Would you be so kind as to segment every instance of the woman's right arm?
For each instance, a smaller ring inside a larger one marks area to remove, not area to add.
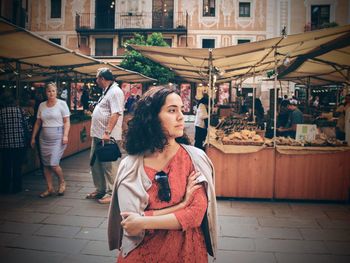
[[[42,123],[41,119],[39,118],[38,117],[34,125],[31,139],[31,147],[34,148],[35,143],[35,139],[40,127]]]
[[[146,216],[154,216],[165,215],[173,213],[177,211],[186,207],[193,197],[193,193],[202,186],[200,185],[202,184],[197,184],[196,178],[200,175],[200,173],[193,171],[188,177],[186,191],[184,199],[179,203],[173,206],[168,207],[166,208],[154,210],[146,210],[145,213]]]

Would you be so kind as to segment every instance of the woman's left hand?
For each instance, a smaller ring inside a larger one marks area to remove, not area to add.
[[[123,219],[121,223],[121,225],[128,235],[133,236],[135,236],[139,234],[144,230],[143,228],[142,221],[143,217],[138,214],[131,212],[122,212],[121,215]]]
[[[68,144],[68,136],[63,136],[62,143],[65,144],[63,145]]]

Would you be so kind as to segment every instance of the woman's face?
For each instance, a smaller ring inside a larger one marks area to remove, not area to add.
[[[57,96],[57,90],[55,86],[51,85],[49,85],[46,89],[46,95],[49,100],[51,99],[55,99]]]
[[[184,117],[182,112],[183,108],[183,103],[180,96],[175,93],[170,93],[166,98],[165,103],[162,107],[159,114],[159,118],[163,129],[165,133],[168,138],[175,138],[183,136],[184,130]]]

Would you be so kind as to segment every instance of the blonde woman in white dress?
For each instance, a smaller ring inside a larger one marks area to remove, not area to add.
[[[70,113],[66,102],[59,99],[57,99],[57,87],[53,82],[47,85],[46,91],[47,101],[42,102],[39,106],[37,117],[33,130],[31,145],[34,149],[36,135],[40,131],[39,141],[40,145],[40,153],[44,168],[44,174],[47,185],[47,189],[39,195],[42,198],[50,196],[56,193],[54,189],[52,174],[54,174],[58,177],[59,185],[57,192],[57,195],[63,195],[66,188],[63,172],[59,164],[61,158],[68,143],[68,137],[70,126],[70,118],[69,120]]]

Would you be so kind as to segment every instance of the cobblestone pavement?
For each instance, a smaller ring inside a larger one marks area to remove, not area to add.
[[[44,199],[38,198],[38,194],[45,189],[44,178],[38,173],[24,176],[24,190],[21,194],[0,196],[0,254],[1,262],[14,262],[87,263],[92,262],[96,263],[115,262],[116,258],[116,251],[109,251],[106,240],[106,224],[108,205],[101,205],[94,201],[85,199],[85,195],[94,190],[91,176],[89,172],[89,151],[85,151],[61,161],[68,185],[66,193],[63,197],[54,196]],[[350,206],[344,204],[287,202],[232,200],[218,200],[219,224],[219,251],[216,263],[223,263],[257,262],[258,263],[327,262],[331,263],[350,262]]]

